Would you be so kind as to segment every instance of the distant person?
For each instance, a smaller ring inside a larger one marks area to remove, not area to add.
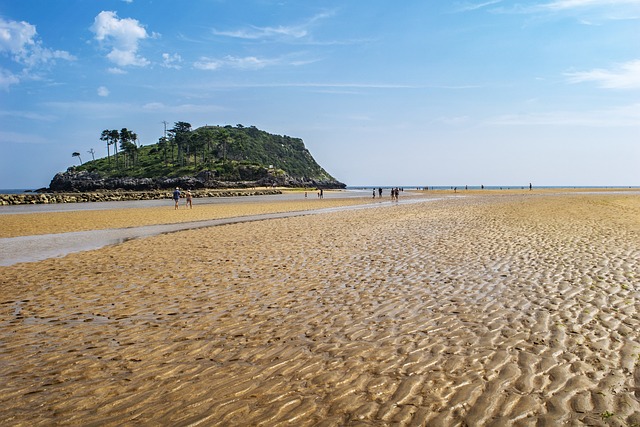
[[[323,189],[320,189],[320,193],[319,194],[321,199],[323,199]]]
[[[532,185],[530,182],[529,186],[529,190],[532,191]]]
[[[381,187],[378,188],[379,198],[382,198],[382,195],[383,191]]]
[[[373,193],[373,197],[375,200],[376,194],[376,190],[374,187],[373,191],[372,195]]]
[[[192,208],[192,194],[189,189],[188,191],[187,189],[186,194],[186,207],[189,207],[191,210]]]
[[[181,194],[181,193],[178,187],[177,186],[173,193],[173,197],[175,204],[175,209],[177,210],[179,207],[179,201]]]

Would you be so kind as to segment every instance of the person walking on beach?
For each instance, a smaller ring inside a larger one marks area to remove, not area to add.
[[[179,207],[179,201],[181,193],[178,187],[177,186],[173,193],[173,197],[175,204],[175,209],[176,211]]]
[[[189,207],[189,209],[192,209],[192,194],[189,189],[188,191],[187,189],[186,194],[186,207]]]
[[[378,190],[379,198],[382,198],[382,195],[383,191],[381,187],[379,187]]]
[[[373,192],[373,197],[375,200],[376,195],[376,191],[374,187]]]

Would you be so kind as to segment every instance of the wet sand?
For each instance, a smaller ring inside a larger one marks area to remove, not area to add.
[[[163,202],[165,206],[160,206],[156,203],[152,206],[146,207],[144,202],[126,202],[126,209],[118,208],[119,202],[101,203],[101,209],[92,210],[92,203],[65,205],[65,211],[4,213],[0,218],[3,222],[0,231],[0,238],[93,230],[100,230],[151,225],[172,224],[235,217],[328,208],[343,206],[349,206],[379,201],[388,199],[372,199],[367,196],[350,195],[341,197],[340,193],[331,198],[318,199],[314,194],[305,199],[302,193],[297,196],[297,200],[276,196],[256,197],[243,197],[241,201],[235,200],[226,203],[221,197],[213,201],[219,203],[203,203],[198,199],[194,199],[194,209],[187,209],[184,200],[180,201],[179,209],[175,211],[172,200],[152,202]],[[59,209],[57,205],[36,205],[37,208],[46,208]],[[252,199],[260,199],[260,203],[252,203]],[[17,206],[23,210],[30,206]],[[117,207],[110,209],[110,204]]]
[[[640,425],[640,196],[620,194],[534,194],[452,197],[435,201],[229,225],[161,235],[55,259],[0,268],[0,425],[432,425],[609,425]]]

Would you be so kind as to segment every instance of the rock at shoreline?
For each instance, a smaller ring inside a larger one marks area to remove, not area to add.
[[[87,192],[63,193],[47,193],[37,194],[33,193],[25,194],[0,194],[0,205],[43,204],[95,202],[122,201],[149,200],[169,199],[172,198],[172,192],[164,190],[155,190],[151,191],[109,191]],[[236,189],[230,190],[206,189],[192,190],[193,197],[197,198],[206,197],[227,197],[282,194],[282,191],[275,189]]]
[[[203,171],[194,177],[190,176],[171,178],[166,177],[158,178],[135,178],[131,177],[111,178],[104,178],[98,172],[76,171],[71,167],[68,171],[56,174],[50,183],[49,192],[67,192],[71,193],[100,191],[104,190],[119,191],[123,190],[134,191],[166,190],[178,187],[191,190],[209,188],[213,189],[222,188],[246,188],[279,186],[284,187],[301,187],[330,189],[335,188],[345,188],[346,185],[337,181],[318,181],[311,179],[304,179],[287,176],[269,177],[262,178],[256,181],[239,181],[231,182],[215,180],[213,172]]]

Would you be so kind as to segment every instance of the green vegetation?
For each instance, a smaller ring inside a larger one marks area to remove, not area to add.
[[[604,420],[606,420],[614,416],[615,414],[611,412],[607,411],[605,411],[601,414],[601,418]]]
[[[323,181],[336,181],[325,170],[316,163],[300,138],[270,134],[255,127],[233,126],[205,126],[192,131],[190,123],[176,122],[174,127],[167,131],[167,136],[159,138],[156,144],[145,146],[137,144],[137,134],[125,128],[121,130],[104,130],[100,138],[107,146],[107,157],[88,161],[74,169],[78,171],[97,172],[105,178],[129,177],[140,178],[195,176],[204,171],[210,171],[217,180],[225,181],[256,180],[268,175],[276,176],[285,174],[296,178]]]

